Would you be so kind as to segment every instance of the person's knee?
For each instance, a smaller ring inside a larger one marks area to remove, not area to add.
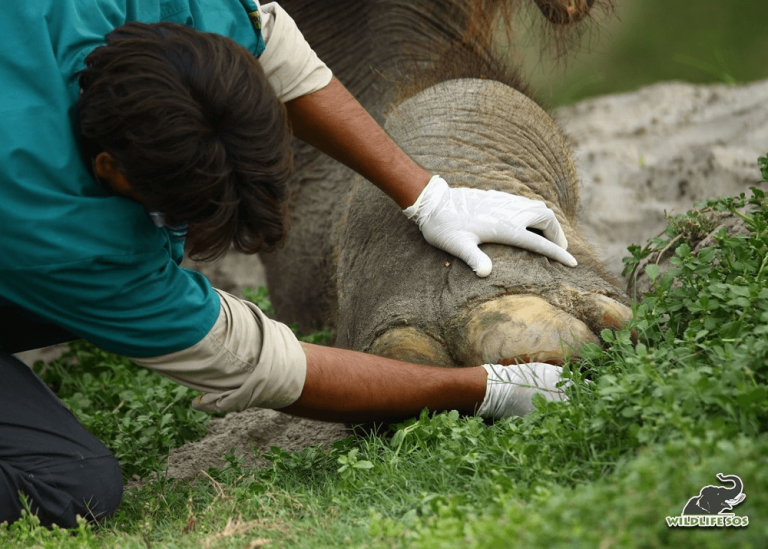
[[[78,470],[78,487],[73,494],[73,500],[77,514],[90,520],[99,521],[112,515],[117,509],[121,501],[123,492],[123,480],[120,466],[116,458],[111,455],[89,460]]]
[[[40,494],[47,493],[51,498],[44,497],[34,502],[38,507],[37,512],[42,524],[49,526],[53,524],[66,528],[73,528],[77,526],[77,516],[97,522],[111,516],[117,509],[121,501],[123,490],[122,473],[118,462],[112,454],[69,462],[65,466],[47,470],[47,474],[38,475],[38,482],[45,483],[48,489],[41,489]]]
[[[112,515],[119,506],[123,491],[122,475],[119,464],[113,455],[107,454],[101,456],[67,462],[28,471],[0,462],[0,512],[0,521],[14,522],[20,517],[23,509],[27,508],[38,517],[42,525],[69,528],[77,527],[77,516],[93,521],[99,521]]]

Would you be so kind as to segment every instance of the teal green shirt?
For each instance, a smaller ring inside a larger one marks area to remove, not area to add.
[[[39,315],[106,350],[131,356],[155,356],[187,348],[202,340],[217,319],[220,306],[217,295],[203,275],[180,267],[184,243],[153,223],[141,205],[126,199],[107,195],[91,177],[79,154],[74,129],[79,88],[77,76],[88,53],[104,42],[104,36],[118,26],[133,20],[145,22],[169,21],[188,25],[200,30],[228,36],[259,56],[265,43],[247,15],[256,8],[253,0],[25,0],[4,2],[0,12],[0,212],[0,304],[8,302]]]

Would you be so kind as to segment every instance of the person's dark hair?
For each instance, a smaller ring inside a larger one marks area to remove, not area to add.
[[[287,228],[287,182],[293,160],[290,144],[290,132],[284,108],[267,81],[260,64],[252,54],[229,38],[170,23],[145,24],[131,21],[106,36],[106,45],[97,48],[85,58],[86,67],[80,74],[81,95],[78,104],[80,129],[85,141],[93,141],[116,158],[122,174],[149,208],[162,212],[170,225],[188,223],[188,255],[200,259],[213,259],[232,247],[247,254],[280,244]]]

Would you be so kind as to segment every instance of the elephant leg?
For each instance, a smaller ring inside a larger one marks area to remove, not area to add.
[[[494,262],[490,277],[479,279],[462,261],[428,245],[419,231],[384,194],[360,179],[353,188],[339,231],[336,272],[339,312],[337,344],[357,350],[438,365],[469,366],[483,363],[546,362],[560,364],[570,356],[577,356],[584,343],[599,343],[600,330],[619,327],[632,316],[623,291],[605,274],[592,249],[574,226],[577,195],[576,178],[564,137],[553,121],[527,98],[502,84],[477,80],[454,80],[429,89],[392,111],[386,127],[409,154],[428,169],[445,177],[452,185],[501,190],[543,201],[554,210],[569,241],[569,250],[580,263],[573,269],[536,254],[515,247],[490,244],[481,246]]]
[[[303,164],[291,182],[294,197],[290,209],[291,225],[284,243],[279,249],[260,255],[265,268],[271,301],[276,311],[276,318],[282,322],[295,323],[301,332],[306,333],[321,328],[333,326],[336,308],[335,301],[334,250],[336,243],[334,239],[345,196],[349,190],[352,171],[326,157],[315,155],[310,161]]]

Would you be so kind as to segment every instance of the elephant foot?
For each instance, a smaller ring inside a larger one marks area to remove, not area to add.
[[[621,327],[631,316],[631,309],[604,295],[569,293],[569,312],[552,304],[541,297],[533,295],[504,295],[467,308],[446,323],[443,337],[433,337],[415,327],[395,327],[376,337],[370,353],[415,363],[439,365],[470,366],[489,363],[506,365],[515,363],[540,362],[562,365],[567,358],[577,358],[584,343],[601,343],[598,335],[602,329],[615,329]]]
[[[508,295],[479,305],[460,315],[454,325],[456,356],[458,362],[466,365],[488,363],[543,362],[561,364],[567,356],[575,354],[583,343],[599,341],[584,322],[551,305],[539,297],[530,295]]]

